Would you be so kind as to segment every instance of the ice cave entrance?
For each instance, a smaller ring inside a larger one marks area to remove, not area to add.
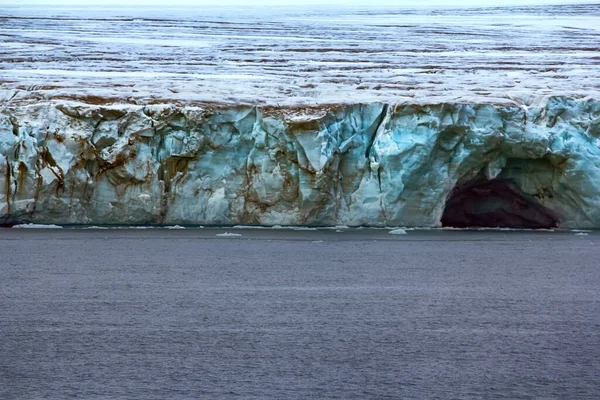
[[[441,222],[444,227],[466,228],[471,227],[491,227],[538,229],[547,229],[557,227],[559,220],[552,212],[538,202],[535,198],[524,193],[509,179],[498,179],[488,180],[480,175],[469,182],[457,185],[447,199]]]

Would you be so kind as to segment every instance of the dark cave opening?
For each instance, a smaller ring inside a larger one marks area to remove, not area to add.
[[[553,212],[537,202],[535,198],[524,193],[511,180],[501,179],[488,180],[481,175],[473,180],[456,186],[448,198],[445,207],[441,220],[442,226],[447,227],[467,228],[471,227],[543,229],[557,228],[559,219]]]

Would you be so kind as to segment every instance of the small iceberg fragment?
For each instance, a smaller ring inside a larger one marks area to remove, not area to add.
[[[177,230],[182,229],[186,229],[185,227],[178,225],[173,225],[175,226],[171,226],[167,227],[167,229],[172,230],[172,229]]]
[[[108,227],[98,226],[87,226],[82,229],[91,230],[106,230],[110,229]]]
[[[350,229],[347,225],[335,225],[337,226],[323,227],[319,229],[331,230],[340,231]]]
[[[15,225],[11,228],[24,229],[62,229],[63,227],[58,225],[50,224],[39,224],[30,223],[26,224],[21,224]]]
[[[388,233],[394,235],[403,235],[407,234],[406,230],[401,228],[400,228],[389,231]]]
[[[580,233],[575,233],[576,236],[588,236],[588,233],[582,232],[578,232]]]
[[[217,237],[240,237],[243,235],[236,233],[232,233],[226,232],[224,233],[216,234]]]

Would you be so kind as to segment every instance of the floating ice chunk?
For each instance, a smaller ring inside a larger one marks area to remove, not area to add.
[[[87,226],[82,229],[95,229],[102,230],[106,230],[110,229],[108,227],[96,226]]]
[[[216,234],[217,237],[240,237],[243,235],[236,233],[232,233],[226,232],[224,233]]]
[[[316,231],[317,229],[318,228],[308,227],[294,227],[293,230],[298,231]]]
[[[402,235],[407,234],[406,230],[401,228],[397,228],[399,229],[396,229],[389,231],[389,234],[396,235]]]
[[[588,234],[589,233],[580,232],[575,234],[577,236],[587,236]]]
[[[26,224],[22,224],[14,225],[13,228],[24,229],[62,229],[63,227],[58,225],[50,224],[39,224],[30,223]]]
[[[171,230],[172,229],[178,230],[181,229],[187,229],[184,227],[179,225],[176,225],[172,226],[166,227]]]
[[[344,230],[349,229],[349,227],[345,225],[335,225],[337,226],[325,227],[319,229],[336,230]]]

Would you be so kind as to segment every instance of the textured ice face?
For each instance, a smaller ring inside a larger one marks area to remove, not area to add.
[[[314,109],[257,108],[248,106],[208,109],[162,106],[97,106],[51,103],[0,110],[0,216],[2,223],[110,224],[201,224],[439,226],[446,202],[454,188],[480,175],[512,182],[519,191],[556,216],[560,227],[600,227],[600,102],[589,99],[550,98],[545,104],[527,107],[448,103],[431,105],[410,105],[362,104]]]

